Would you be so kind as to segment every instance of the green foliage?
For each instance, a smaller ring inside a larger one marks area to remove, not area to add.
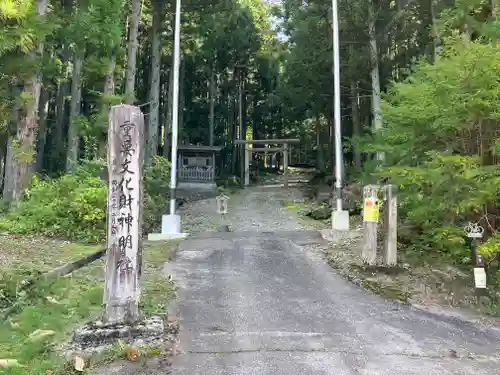
[[[85,161],[77,167],[76,174],[66,174],[56,179],[42,179],[35,177],[31,186],[26,192],[26,198],[18,203],[13,210],[0,217],[0,229],[19,234],[40,234],[51,237],[60,237],[91,242],[103,241],[106,233],[107,187],[103,177],[104,162],[99,160]],[[148,231],[156,225],[168,201],[168,184],[170,180],[170,163],[165,158],[155,157],[152,166],[145,171],[144,184],[145,191],[144,198],[144,230]]]
[[[489,260],[490,260],[496,257],[500,254],[500,233],[496,233],[496,234],[492,236],[485,242],[480,245],[478,249],[478,253],[484,256]],[[500,277],[497,279],[500,281]],[[499,275],[500,276],[500,272]]]
[[[11,375],[43,375],[50,374],[65,375],[74,374],[74,363],[61,355],[60,344],[68,340],[75,328],[102,314],[104,266],[102,261],[97,261],[72,273],[70,277],[63,277],[52,279],[40,279],[26,287],[26,280],[30,280],[69,261],[91,254],[100,249],[103,245],[89,246],[36,238],[22,238],[11,236],[2,236],[0,240],[0,251],[7,259],[0,270],[0,352],[3,358],[16,359],[21,366],[4,369],[0,373]],[[146,243],[144,245],[144,254],[141,285],[141,311],[148,315],[161,315],[165,313],[165,306],[175,293],[172,283],[158,271],[170,257],[176,245],[175,243]],[[93,357],[91,363],[93,367],[99,365],[100,359]]]
[[[401,207],[407,218],[417,225],[422,226],[430,226],[455,223],[457,219],[468,214],[480,213],[486,203],[494,200],[500,180],[500,176],[493,174],[486,168],[481,168],[477,157],[469,156],[449,155],[433,152],[429,154],[429,159],[417,167],[401,166],[389,167],[382,172],[391,177],[393,182],[398,185],[402,191]]]
[[[0,273],[0,311],[8,308],[12,308],[15,303],[21,305],[30,301],[33,297],[29,288],[23,291],[26,281],[27,280],[32,278],[38,276],[37,272],[25,267],[14,270],[3,270]]]
[[[146,169],[144,179],[144,187],[146,192],[150,195],[156,197],[164,197],[164,199],[168,200],[170,181],[170,172],[171,164],[166,157],[154,156],[150,167]]]
[[[241,187],[241,179],[238,177],[234,175],[228,174],[229,175],[224,175],[217,177],[215,181],[218,189],[217,188],[218,192],[223,193],[229,194],[232,192],[239,190]]]
[[[143,230],[147,233],[156,230],[161,219],[162,214],[165,214],[170,197],[169,191],[170,179],[170,172],[171,164],[166,157],[154,156],[150,167],[146,169],[144,179],[144,187],[145,191],[144,198],[143,225]]]
[[[475,220],[488,215],[487,208],[497,202],[500,183],[500,165],[495,162],[495,139],[490,136],[497,130],[500,117],[500,102],[498,98],[500,83],[497,78],[500,74],[500,52],[490,45],[472,43],[466,46],[460,41],[450,40],[442,56],[434,65],[422,60],[404,82],[393,84],[384,100],[384,118],[386,125],[383,130],[355,142],[366,152],[384,151],[386,155],[385,164],[369,170],[372,177],[389,177],[400,189],[400,212],[403,225],[412,229],[400,240],[415,252],[435,252],[452,258],[457,262],[467,262],[469,255],[462,228],[464,221]],[[476,139],[481,139],[482,147],[477,147]]]
[[[64,175],[57,179],[41,180],[35,176],[31,187],[26,191],[26,198],[17,204],[16,208],[0,219],[0,228],[12,232],[21,234],[36,233],[52,237],[57,236],[73,239],[79,239],[89,241],[98,241],[105,237],[106,207],[107,190],[105,184],[98,175],[91,176],[84,166],[79,166],[75,175],[70,174]]]

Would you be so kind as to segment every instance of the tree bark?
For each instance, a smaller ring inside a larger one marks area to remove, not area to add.
[[[7,148],[8,134],[6,133],[0,133],[0,192],[3,188],[4,177],[5,165],[5,161],[7,152]]]
[[[43,169],[43,165],[45,153],[45,148],[47,136],[47,119],[48,111],[49,91],[45,88],[42,87],[41,91],[38,111],[39,115],[39,126],[38,143],[36,161],[36,166],[35,168],[37,172],[41,172]]]
[[[173,94],[173,65],[172,63],[169,73],[168,92],[166,116],[164,130],[164,144],[163,155],[166,157],[170,157],[170,139],[172,127],[172,116],[173,110],[172,106],[173,102],[172,100]]]
[[[116,51],[112,51],[110,58],[107,73],[105,77],[103,92],[103,99],[101,111],[102,115],[103,123],[102,125],[104,129],[99,140],[99,149],[98,154],[100,158],[105,158],[107,151],[107,140],[108,118],[109,113],[110,105],[107,101],[106,97],[113,96],[115,93],[115,86],[114,75],[116,67]]]
[[[80,142],[79,132],[77,120],[80,115],[81,103],[81,79],[84,59],[84,55],[83,51],[79,51],[75,55],[73,67],[70,109],[70,114],[68,134],[68,142],[66,162],[66,172],[74,173],[77,165]]]
[[[370,49],[371,71],[372,93],[373,126],[376,132],[382,128],[381,100],[380,85],[380,77],[379,66],[378,51],[376,35],[376,21],[373,1],[369,8],[369,29]],[[384,154],[381,152],[377,152],[377,160],[384,160]]]
[[[357,137],[361,137],[361,126],[359,112],[359,107],[358,98],[359,96],[357,84],[352,78],[350,85],[351,109],[353,128],[353,135]],[[361,152],[355,147],[353,151],[354,160],[354,164],[357,171],[361,171]]]
[[[153,10],[152,21],[152,27],[151,31],[152,35],[151,52],[151,61],[150,90],[149,97],[150,107],[148,120],[148,136],[146,148],[145,163],[146,167],[151,164],[152,157],[157,154],[158,144],[159,112],[160,86],[160,79],[161,57],[160,43],[162,19],[162,13],[163,7],[161,2],[157,0],[153,0],[152,3]]]
[[[210,102],[209,117],[209,145],[212,146],[214,145],[214,137],[215,103],[215,99],[217,87],[216,84],[215,68],[212,64],[211,71],[209,89],[209,98]]]
[[[22,115],[18,125],[16,134],[9,144],[11,158],[7,160],[10,164],[5,170],[11,174],[9,177],[12,182],[12,189],[6,189],[5,185],[3,197],[7,202],[15,202],[21,199],[25,189],[30,184],[29,171],[34,158],[38,127],[37,119],[41,87],[41,75],[38,70],[30,77],[25,80],[24,85],[25,101]],[[32,60],[34,60],[43,54],[44,46],[43,38],[38,44],[37,48],[29,53],[27,57]],[[43,17],[47,11],[48,0],[36,0],[36,8],[38,16]]]
[[[317,116],[316,117],[316,133],[317,153],[317,158],[316,162],[317,170],[319,171],[323,171],[324,169],[324,165],[323,154],[321,138],[321,123],[319,115]]]
[[[127,58],[126,83],[125,86],[125,95],[124,102],[127,104],[133,104],[135,101],[135,89],[136,69],[137,61],[138,39],[138,33],[141,11],[141,0],[132,0],[132,13],[130,19]]]
[[[179,144],[183,144],[185,140],[183,135],[184,123],[184,117],[185,95],[185,82],[186,62],[185,58],[181,60],[180,68],[179,97],[178,120],[178,124]]]
[[[55,101],[55,107],[56,118],[51,127],[50,140],[51,138],[50,167],[53,172],[64,165],[61,164],[61,158],[63,161],[64,143],[64,126],[66,111],[66,98],[69,93],[69,61],[71,57],[71,52],[68,44],[63,45],[62,60],[62,72],[63,80],[58,84],[57,93]]]
[[[439,36],[439,32],[436,19],[436,14],[437,0],[430,0],[430,6],[432,27],[432,31],[433,39],[432,37],[433,47],[433,64],[436,61],[438,52],[438,48],[440,40]]]

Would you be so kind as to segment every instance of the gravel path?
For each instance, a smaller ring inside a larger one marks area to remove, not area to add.
[[[228,207],[228,213],[223,220],[216,212],[216,202],[215,198],[196,201],[179,210],[181,217],[183,230],[192,234],[201,232],[216,231],[219,226],[224,224],[229,225],[231,231],[265,231],[306,229],[307,225],[292,212],[283,205],[284,201],[302,200],[302,194],[299,188],[290,188],[286,189],[277,187],[253,186],[242,190],[230,196]]]

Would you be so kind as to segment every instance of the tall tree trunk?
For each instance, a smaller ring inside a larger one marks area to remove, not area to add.
[[[132,0],[132,13],[130,19],[127,58],[127,65],[126,76],[125,93],[124,102],[127,104],[133,104],[135,101],[135,89],[136,69],[137,61],[138,39],[138,33],[141,11],[141,0]]]
[[[173,96],[173,63],[169,70],[168,87],[168,97],[166,106],[167,106],[165,123],[164,128],[164,143],[163,156],[170,157],[171,150],[170,147],[170,139],[172,128],[172,116],[173,110],[172,106],[173,102],[172,98]]]
[[[209,145],[212,146],[214,145],[214,138],[215,104],[215,99],[217,88],[216,77],[215,72],[215,68],[214,63],[211,68],[210,82],[209,87],[209,99],[210,103],[209,116]]]
[[[148,135],[145,159],[145,165],[147,166],[151,164],[152,157],[157,154],[158,146],[159,112],[160,88],[161,54],[160,43],[162,19],[162,14],[163,6],[161,1],[153,0],[152,3],[153,12],[152,19],[152,27],[151,31],[152,35],[151,50],[151,63],[150,86],[149,100],[150,106],[148,121]]]
[[[14,187],[14,151],[14,147],[13,143],[15,140],[15,135],[9,135],[6,144],[5,162],[4,164],[3,177],[2,196],[5,201],[12,200],[13,191]]]
[[[232,151],[231,158],[232,164],[231,173],[235,175],[237,168],[238,155],[237,152],[237,146],[234,141],[237,139],[238,133],[238,127],[237,123],[238,117],[237,98],[238,82],[237,84],[236,67],[233,71],[233,75],[232,80],[233,85],[232,106],[232,110],[231,133]]]
[[[42,87],[41,91],[38,111],[39,115],[39,124],[38,143],[36,161],[36,171],[40,173],[43,169],[43,165],[45,153],[45,148],[47,136],[47,118],[48,112],[49,92],[47,89]]]
[[[181,60],[180,69],[180,83],[179,92],[178,125],[178,132],[180,144],[184,144],[186,140],[185,141],[184,134],[184,118],[185,96],[185,92],[186,60],[185,58]]]
[[[78,156],[80,144],[80,139],[77,119],[80,115],[81,105],[81,80],[84,57],[84,53],[82,51],[78,51],[75,55],[73,67],[72,78],[69,127],[68,132],[68,142],[66,162],[66,171],[71,173],[75,172],[78,160]]]
[[[359,102],[358,104],[359,96],[357,84],[352,78],[350,85],[351,108],[352,112],[353,134],[354,136],[359,137],[361,136],[361,126],[359,112]],[[356,146],[353,151],[354,163],[356,171],[361,171],[361,153]]]
[[[369,8],[369,27],[370,49],[371,70],[372,92],[372,102],[373,122],[373,126],[376,132],[382,128],[381,98],[380,87],[380,78],[379,67],[378,52],[376,34],[376,21],[373,1]],[[384,154],[381,152],[377,152],[377,160],[384,160]]]
[[[239,81],[238,86],[238,114],[239,136],[239,140],[245,140],[246,136],[245,127],[243,116],[243,70],[240,70],[238,80]],[[240,161],[239,165],[240,169],[240,177],[243,182],[244,180],[244,155],[245,149],[244,145],[240,145],[239,148],[240,151],[239,156]]]
[[[107,101],[107,97],[111,96],[115,94],[115,86],[114,75],[116,67],[116,51],[113,51],[111,54],[108,66],[107,74],[106,74],[104,83],[103,92],[103,100],[101,110],[102,117],[103,121],[102,125],[104,129],[99,140],[98,152],[99,158],[105,158],[107,153],[107,139],[108,117],[110,105]]]
[[[4,133],[0,134],[0,191],[3,191],[4,178],[5,166],[6,162],[7,150],[8,135],[7,133]]]
[[[318,171],[323,171],[324,169],[324,165],[323,154],[321,138],[321,121],[319,115],[317,115],[315,120],[316,124],[316,135],[317,151],[317,155],[316,166]]]
[[[12,108],[10,125],[7,129],[7,135],[5,157],[5,162],[4,167],[3,174],[2,197],[6,200],[11,196],[14,188],[14,176],[13,172],[14,154],[14,150],[15,134],[12,133],[10,128],[17,128],[20,121],[20,109],[18,103],[18,101],[14,101],[14,104]],[[12,95],[14,98],[18,98],[22,92],[20,88],[15,85],[12,90]]]
[[[436,61],[438,52],[439,42],[440,42],[439,33],[438,27],[436,19],[436,14],[437,0],[430,0],[430,8],[432,27],[433,57],[433,64]]]
[[[71,51],[68,43],[63,46],[62,59],[62,73],[63,79],[58,84],[57,93],[55,101],[55,120],[51,127],[50,137],[51,141],[50,164],[51,171],[55,171],[61,167],[61,159],[63,159],[65,132],[64,126],[66,113],[66,99],[69,93],[69,89],[70,85],[69,80],[69,70],[71,55]]]
[[[24,81],[24,89],[25,97],[29,97],[29,100],[25,100],[22,116],[18,124],[16,135],[9,145],[11,156],[7,161],[11,164],[6,169],[6,181],[12,181],[12,189],[7,189],[5,183],[3,197],[6,201],[15,202],[20,200],[25,189],[30,182],[29,175],[30,169],[35,153],[38,125],[37,118],[41,87],[41,75],[39,70]],[[32,61],[43,55],[44,43],[42,39],[36,49],[30,52],[27,57]],[[43,17],[47,11],[48,0],[36,0],[36,8],[38,16]]]

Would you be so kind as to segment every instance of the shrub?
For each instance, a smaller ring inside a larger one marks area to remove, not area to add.
[[[241,180],[238,176],[227,174],[229,175],[223,175],[216,178],[215,180],[217,187],[218,192],[223,193],[227,193],[229,194],[238,190],[241,188]]]
[[[157,229],[161,220],[162,213],[164,214],[170,198],[169,190],[170,182],[170,170],[171,164],[166,157],[154,156],[151,167],[146,169],[144,179],[144,188],[145,192],[144,197],[143,224],[143,229],[144,233],[149,233]]]
[[[393,183],[400,187],[400,219],[404,227],[410,229],[401,240],[412,251],[421,253],[428,252],[450,257],[457,262],[467,262],[470,257],[462,227],[467,220],[476,221],[482,218],[494,220],[499,213],[500,175],[499,155],[496,151],[496,134],[499,124],[500,102],[498,98],[500,83],[497,78],[500,74],[500,51],[488,44],[472,43],[464,46],[461,41],[448,40],[443,56],[433,64],[423,61],[417,64],[406,81],[392,85],[383,103],[383,109],[385,125],[383,130],[353,141],[365,152],[385,151],[386,158],[383,165],[374,166],[372,162],[361,177],[365,183],[368,177],[373,182],[374,177],[391,177]],[[486,236],[495,235],[491,227]]]
[[[19,202],[13,210],[0,217],[0,229],[19,234],[39,234],[51,237],[58,237],[89,242],[98,242],[104,240],[106,235],[107,189],[106,182],[102,179],[104,163],[100,161],[83,161],[74,174],[67,174],[55,179],[42,179],[35,177],[23,200]],[[143,218],[145,231],[155,226],[160,213],[168,200],[168,185],[170,176],[169,171],[170,164],[165,158],[155,157],[152,166],[146,169],[144,176],[144,213]]]

